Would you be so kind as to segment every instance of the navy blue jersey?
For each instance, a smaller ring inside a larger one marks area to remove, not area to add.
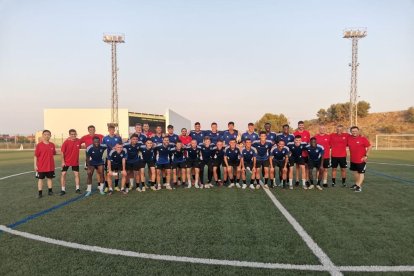
[[[175,134],[170,135],[168,134],[166,135],[169,139],[170,144],[174,145],[178,142],[176,141],[179,141],[179,136]]]
[[[255,140],[252,145],[257,151],[257,160],[260,161],[264,161],[269,159],[270,151],[273,145],[271,141],[268,140],[267,139],[263,145],[260,140]]]
[[[96,147],[92,144],[86,149],[86,153],[88,160],[89,158],[89,164],[92,166],[104,165],[103,155],[106,150],[107,150],[107,146],[105,144],[101,144],[97,147]]]
[[[277,138],[277,134],[274,132],[268,132],[270,133],[266,133],[266,140],[268,140],[272,142],[273,144],[276,143]]]
[[[323,156],[324,152],[324,148],[322,146],[318,145],[315,146],[317,147],[312,147],[310,144],[306,146],[306,151],[308,152],[309,160],[316,161],[320,160]]]
[[[107,153],[109,153],[113,148],[117,144],[122,142],[122,138],[120,136],[116,135],[112,136],[108,135],[104,137],[102,143],[106,145],[107,145]]]
[[[241,152],[241,154],[244,162],[249,163],[253,161],[254,160],[252,159],[257,157],[257,150],[253,147],[251,147],[248,151],[245,147]]]
[[[273,160],[282,161],[286,159],[286,158],[289,154],[289,148],[285,146],[281,149],[277,148],[279,147],[275,145],[276,146],[273,146],[270,153],[273,158]]]
[[[204,132],[205,131],[196,132],[195,130],[191,130],[189,136],[194,140],[196,140],[198,145],[201,145],[203,142],[204,137],[206,136]]]
[[[241,141],[244,142],[245,142],[246,139],[250,139],[253,142],[257,140],[259,140],[259,135],[256,133],[255,132],[251,133],[250,134],[247,130],[247,132],[243,133],[241,137]]]
[[[216,147],[213,153],[213,159],[217,162],[219,163],[223,162],[225,153],[225,148],[223,147],[220,149],[219,149]]]
[[[225,150],[225,157],[230,161],[235,161],[240,159],[241,157],[241,153],[239,149],[239,148],[235,147],[237,148],[231,149],[228,145]]]
[[[219,131],[215,132],[213,132],[210,130],[206,131],[205,130],[205,135],[210,137],[211,143],[211,144],[216,145],[219,140],[223,140],[223,133]]]
[[[236,140],[238,135],[238,131],[234,130],[233,133],[230,133],[227,129],[225,132],[224,130],[223,136],[223,140],[225,145],[229,145],[229,141],[232,140]]]
[[[296,146],[294,142],[291,142],[287,144],[287,146],[289,149],[291,153],[291,156],[295,159],[301,158],[302,156],[302,152],[307,149],[306,148],[307,143],[303,142],[301,142],[301,144],[297,146]]]
[[[162,144],[158,144],[155,148],[156,163],[160,165],[165,164],[169,164],[170,162],[170,155],[171,151],[170,150],[172,147],[169,145],[166,146]]]
[[[148,149],[145,145],[143,147],[142,145],[140,151],[142,158],[142,160],[145,162],[151,162],[155,161],[155,152],[153,148]]]
[[[171,157],[172,163],[176,164],[185,162],[186,161],[186,157],[185,153],[186,153],[184,148],[181,148],[179,151],[176,147],[172,147],[170,150]]]
[[[200,156],[200,147],[198,146],[195,148],[190,147],[192,146],[188,146],[186,149],[187,154],[187,158],[190,160],[199,160]]]
[[[215,148],[215,146],[211,145],[208,147],[207,148],[204,144],[199,146],[200,148],[200,154],[201,152],[200,160],[209,161],[211,160],[214,154]]]
[[[119,154],[115,149],[111,150],[108,156],[108,160],[112,161],[111,162],[111,164],[118,166],[122,166],[122,161],[123,159],[127,159],[127,153],[126,149],[123,149]]]
[[[277,136],[276,141],[277,143],[282,140],[285,142],[285,146],[286,145],[291,142],[293,142],[295,138],[293,134],[288,134],[286,135],[282,133],[278,135]]]
[[[147,136],[142,133],[138,134],[139,133],[133,133],[136,134],[138,137],[138,141],[143,144],[145,144],[146,140],[147,140]],[[127,141],[130,142],[130,139]],[[131,137],[133,135],[132,133]]]
[[[141,161],[142,160],[141,158],[140,151],[142,144],[141,142],[140,142],[135,145],[133,145],[130,143],[126,143],[124,144],[124,148],[127,152],[128,157],[127,158],[126,162],[130,164],[133,164]]]
[[[154,147],[159,144],[162,144],[163,140],[163,136],[162,135],[160,136],[154,135],[151,139],[154,145]]]

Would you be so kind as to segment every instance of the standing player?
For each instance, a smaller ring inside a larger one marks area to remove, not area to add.
[[[85,144],[85,148],[87,148],[91,145],[93,144],[93,140],[95,136],[100,138],[100,142],[102,142],[103,138],[103,135],[99,134],[96,134],[96,130],[94,125],[89,125],[87,129],[88,129],[88,134],[85,135],[80,138],[80,145]],[[84,169],[86,170],[88,169],[87,166],[86,161]],[[103,175],[102,176],[103,178]]]
[[[286,145],[291,142],[293,142],[295,137],[294,135],[289,133],[289,129],[290,129],[289,125],[285,124],[284,126],[283,124],[283,131],[278,136],[277,134],[276,140],[277,144],[280,140],[283,140],[285,142],[285,146]]]
[[[92,184],[92,178],[95,170],[97,171],[98,187],[99,190],[102,195],[105,193],[103,192],[104,186],[104,164],[103,155],[106,151],[108,147],[104,144],[101,144],[101,140],[99,136],[93,137],[93,144],[89,145],[86,151],[87,176],[87,191],[85,197],[91,196]]]
[[[163,172],[165,172],[166,178],[166,179],[163,183],[167,190],[171,190],[172,189],[170,185],[171,168],[170,155],[172,146],[170,144],[169,139],[166,135],[163,139],[162,144],[159,144],[155,147],[156,165],[157,178],[158,190],[161,190],[161,177]]]
[[[200,163],[199,161],[200,167],[199,165],[200,171],[200,187],[203,188],[212,188],[213,186],[211,183],[212,178],[213,174],[213,167],[212,158],[214,154],[215,148],[211,143],[210,137],[205,135],[203,144],[199,146],[200,148]],[[207,165],[207,177],[208,181],[207,184],[204,184],[204,170]]]
[[[203,141],[205,134],[201,129],[201,126],[199,122],[196,122],[194,125],[195,130],[190,131],[190,135],[192,139],[197,141],[197,145],[201,145],[203,142]]]
[[[180,140],[184,147],[189,146],[190,142],[191,144],[192,137],[187,134],[187,130],[186,128],[182,128],[181,131],[181,135],[179,136],[179,140]]]
[[[313,189],[314,187],[314,182],[313,171],[314,167],[316,169],[317,183],[316,188],[320,190],[322,190],[321,183],[321,181],[323,173],[323,167],[324,151],[323,147],[317,144],[316,140],[313,136],[310,140],[310,144],[306,146],[306,150],[308,153],[308,167],[309,171],[310,183],[309,189]]]
[[[234,129],[234,121],[233,123],[232,121],[228,123],[228,130],[224,131],[223,134],[223,139],[225,146],[228,146],[231,140],[233,140],[233,138],[236,142],[238,138],[238,131]]]
[[[332,133],[330,136],[331,155],[332,177],[332,187],[334,187],[336,183],[337,167],[340,166],[341,171],[342,183],[343,187],[346,187],[346,175],[347,161],[346,159],[347,153],[346,149],[348,141],[349,134],[343,131],[343,126],[339,124],[336,128],[336,133]]]
[[[150,131],[150,127],[148,123],[144,123],[143,126],[143,133],[146,137],[146,139],[151,139],[154,134]]]
[[[271,124],[269,123],[265,123],[264,127],[266,135],[266,140],[271,141],[272,144],[275,144],[276,143],[277,135],[276,133],[271,131]]]
[[[66,185],[66,175],[69,168],[71,167],[75,177],[76,193],[81,194],[80,187],[79,164],[80,140],[76,137],[77,135],[76,130],[70,128],[69,133],[69,138],[65,140],[66,141],[62,144],[61,151],[62,168],[61,179],[61,191],[60,195],[62,196],[66,193],[65,189]]]
[[[291,153],[289,160],[290,164],[289,165],[289,186],[292,186],[293,178],[293,169],[294,165],[299,166],[300,171],[302,179],[302,185],[303,189],[307,190],[306,180],[305,165],[305,161],[303,157],[303,153],[306,149],[307,144],[301,141],[301,137],[302,136],[299,135],[295,136],[294,142],[292,142],[288,143],[287,147],[288,147]],[[299,175],[298,170],[296,176],[296,181],[295,186],[299,186]]]
[[[368,154],[371,148],[371,145],[368,139],[360,134],[358,126],[354,126],[350,128],[351,134],[348,138],[348,145],[350,153],[350,170],[354,172],[355,184],[350,188],[355,190],[355,192],[361,192],[364,179],[364,176],[366,168],[366,163],[368,158]]]
[[[256,167],[256,180],[257,184],[260,184],[259,180],[261,179],[260,172],[262,171],[265,182],[264,183],[264,188],[268,189],[269,168],[270,164],[269,161],[270,151],[273,145],[271,141],[267,140],[267,135],[266,131],[261,131],[259,135],[260,140],[257,140],[253,142],[252,146],[257,150]],[[260,186],[261,185],[256,185],[256,189],[260,189]]]
[[[301,137],[301,141],[305,143],[309,144],[311,136],[309,131],[305,130],[305,126],[303,121],[299,121],[297,130],[294,133],[293,132],[294,136],[300,135]],[[308,183],[309,178],[308,157],[308,152],[306,151],[303,152],[303,157],[305,161],[305,174],[307,182],[307,185],[309,185],[309,181]],[[300,168],[297,164],[296,166],[296,174],[298,174],[300,169]]]
[[[127,178],[126,165],[127,153],[125,149],[123,149],[123,145],[122,142],[118,142],[112,149],[109,153],[108,155],[107,166],[108,171],[107,174],[107,180],[109,188],[109,192],[108,195],[112,195],[113,191],[112,186],[112,176],[118,176],[119,172],[121,172],[122,179],[121,180],[121,188],[124,193],[126,193],[125,190],[126,176]]]
[[[155,153],[152,140],[148,138],[145,144],[146,145],[141,146],[140,154],[141,152],[143,162],[141,168],[140,166],[141,182],[141,186],[144,187],[145,181],[145,168],[147,165],[148,171],[148,175],[149,177],[147,186],[151,188],[151,190],[155,191],[156,190],[155,183],[156,174],[155,165]]]
[[[48,130],[44,130],[42,133],[42,141],[36,145],[34,156],[34,169],[36,173],[36,177],[38,178],[38,198],[42,197],[43,184],[43,180],[47,177],[48,194],[49,196],[53,195],[52,186],[52,180],[55,176],[55,171],[54,173],[55,168],[54,155],[56,155],[56,151],[55,146],[52,142],[49,142],[51,137],[51,132]]]
[[[273,185],[273,179],[275,179],[275,168],[278,167],[279,169],[279,177],[283,182],[283,188],[287,187],[286,186],[286,182],[288,169],[289,153],[290,155],[289,148],[285,146],[285,144],[284,140],[280,140],[277,144],[273,146],[270,152],[270,175],[271,173],[270,179],[271,177],[270,183],[272,187]],[[289,189],[293,189],[293,185],[289,185]]]
[[[239,181],[240,181],[241,165],[240,163],[241,155],[240,149],[236,147],[236,140],[235,138],[231,138],[229,142],[229,146],[226,147],[225,152],[224,160],[225,166],[227,171],[230,184],[229,184],[228,188],[231,188],[235,186],[238,188],[241,188]]]
[[[199,183],[199,174],[200,168],[199,170],[200,156],[200,148],[198,145],[198,141],[195,139],[193,139],[190,144],[186,149],[187,155],[187,178],[188,184],[187,188],[191,188],[192,186],[192,180],[191,171],[194,170],[194,186],[195,188],[199,188],[198,181]]]
[[[171,148],[171,157],[172,161],[171,161],[173,180],[173,185],[175,188],[175,186],[183,184],[184,185],[186,177],[186,161],[185,150],[181,141],[179,139],[173,148]],[[177,174],[179,179],[180,177],[180,182],[177,181]]]
[[[319,133],[315,136],[317,144],[322,146],[324,148],[323,165],[322,174],[323,172],[322,180],[323,178],[323,187],[327,188],[328,186],[327,182],[328,172],[328,168],[330,168],[330,135],[327,134],[325,126],[321,125],[320,127],[319,125]]]
[[[251,142],[258,140],[259,138],[258,134],[254,131],[254,124],[252,123],[248,123],[248,130],[244,133],[243,133],[241,137],[241,141],[245,143],[245,142],[248,138]]]
[[[178,135],[174,133],[174,127],[172,125],[168,125],[167,128],[167,135],[166,135],[169,139],[170,144],[175,145],[179,139],[179,136]]]
[[[108,129],[109,134],[103,138],[103,139],[102,143],[106,145],[107,145],[107,156],[109,156],[109,154],[113,148],[114,147],[119,143],[122,143],[122,138],[118,135],[115,132],[115,126],[109,124]],[[119,186],[118,188],[119,182],[119,176],[115,176],[115,189],[116,191],[120,191]],[[105,162],[106,167],[108,163],[109,162]]]
[[[241,171],[243,184],[242,188],[244,189],[247,187],[246,178],[247,171],[251,172],[251,175],[249,188],[251,189],[255,189],[254,182],[255,177],[256,173],[256,161],[257,151],[256,149],[252,147],[252,143],[251,139],[247,137],[244,141],[245,145],[241,152],[241,166],[242,164]]]
[[[140,123],[136,123],[135,126],[135,133],[133,134],[137,135],[138,139],[138,141],[142,143],[143,145],[146,142],[147,138],[147,137],[143,132],[142,128],[142,124]]]
[[[127,152],[126,167],[127,173],[126,190],[127,193],[131,184],[131,189],[133,188],[133,184],[134,180],[136,184],[136,190],[140,192],[143,190],[145,191],[145,187],[139,187],[140,183],[140,170],[142,166],[142,161],[140,153],[141,146],[143,145],[139,138],[138,134],[135,133],[131,135],[129,142],[124,144],[124,148]]]
[[[224,180],[225,183],[227,180],[227,171],[223,169],[223,179],[222,181],[221,178],[221,174],[220,169],[221,165],[224,169],[225,166],[224,161],[225,149],[222,140],[218,140],[213,155],[213,174],[216,185],[221,186],[223,185],[223,180]]]
[[[222,139],[222,132],[218,131],[217,127],[217,123],[216,122],[212,122],[214,123],[211,123],[211,130],[205,132],[205,135],[210,137],[211,143],[212,145],[216,145],[218,141]]]
[[[162,132],[162,128],[161,126],[157,126],[155,130],[155,134],[153,135],[151,139],[153,143],[153,145],[154,147],[158,145],[158,144],[162,144],[163,142],[163,138],[164,136]]]

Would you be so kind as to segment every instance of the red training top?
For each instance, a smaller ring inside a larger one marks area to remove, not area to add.
[[[147,138],[148,139],[152,138],[154,134],[150,131],[146,132],[147,133],[143,132],[142,132]]]
[[[348,137],[351,136],[347,133],[343,133],[339,134],[333,132],[330,136],[331,154],[332,157],[346,157],[347,155],[346,149],[348,141]]]
[[[325,159],[329,159],[330,157],[330,135],[328,134],[320,135],[322,134],[319,134],[315,135],[315,139],[316,137],[317,144],[321,145],[324,149],[324,153],[323,158]]]
[[[191,140],[192,140],[191,136],[187,135],[187,136],[180,135],[179,138],[179,140],[183,143],[181,144],[186,145],[190,144]]]
[[[360,136],[355,136],[349,135],[348,140],[348,145],[350,153],[350,161],[353,163],[363,163],[362,159],[366,154],[367,150],[365,149],[371,145],[367,138],[363,136],[359,135]]]
[[[293,133],[294,135],[295,136],[300,135],[301,137],[301,141],[306,143],[309,144],[311,136],[309,131],[305,130],[304,129],[301,133],[299,130],[297,130]],[[302,152],[302,156],[305,157],[309,156],[308,155],[308,153],[306,150]]]
[[[52,142],[47,143],[41,142],[36,145],[35,153],[34,154],[36,157],[37,162],[36,160],[37,171],[40,172],[50,172],[55,170],[54,154],[55,155],[56,155],[56,151],[55,146]]]
[[[79,159],[80,143],[80,139],[78,139],[72,140],[68,139],[62,144],[61,151],[64,156],[64,160],[65,166],[79,166]]]
[[[80,138],[80,145],[85,144],[85,148],[86,148],[91,145],[93,144],[93,139],[95,136],[99,137],[101,143],[102,143],[103,137],[103,135],[99,134],[95,134],[92,136],[89,134],[85,135]]]

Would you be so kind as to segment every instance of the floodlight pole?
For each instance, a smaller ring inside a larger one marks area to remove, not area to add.
[[[107,126],[114,126],[118,134],[119,129],[118,106],[118,85],[117,74],[118,70],[117,63],[117,43],[125,43],[125,38],[123,34],[113,35],[115,34],[104,34],[103,41],[111,45],[111,50],[112,72],[112,85],[111,108],[111,122]]]
[[[350,126],[357,125],[357,117],[358,119],[357,112],[358,112],[357,105],[358,101],[357,86],[357,69],[359,65],[358,60],[358,40],[366,36],[367,32],[366,28],[360,29],[348,29],[344,30],[343,34],[343,38],[352,39],[352,63],[350,64],[351,68],[351,80],[350,95],[349,110],[349,114]]]

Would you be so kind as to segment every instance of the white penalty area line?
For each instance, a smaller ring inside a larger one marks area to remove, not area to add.
[[[81,244],[54,239],[37,235],[12,229],[4,225],[0,225],[0,230],[9,234],[54,245],[86,251],[106,254],[146,259],[197,264],[216,265],[225,266],[254,268],[277,269],[311,271],[330,271],[331,269],[322,265],[303,265],[289,264],[271,263],[255,262],[231,260],[225,260],[202,258],[166,255],[151,254],[107,248],[96,246],[85,245]],[[340,266],[336,267],[339,271],[360,272],[410,272],[414,271],[414,266]]]
[[[36,171],[26,171],[28,172],[24,172],[20,173],[7,176],[3,177],[0,178],[0,181],[3,180],[14,177],[26,174],[33,173]]]

